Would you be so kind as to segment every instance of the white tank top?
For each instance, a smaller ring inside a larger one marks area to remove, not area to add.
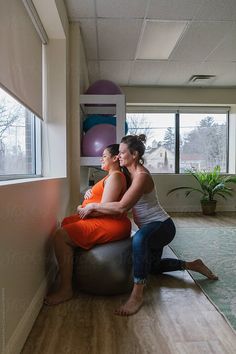
[[[141,197],[132,209],[132,210],[134,221],[139,228],[147,224],[155,221],[159,221],[163,222],[169,218],[170,217],[166,211],[162,208],[158,200],[155,185],[153,189],[151,192],[142,195]],[[142,173],[148,173],[146,172],[139,172]]]

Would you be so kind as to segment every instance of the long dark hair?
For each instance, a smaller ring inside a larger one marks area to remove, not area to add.
[[[109,152],[112,157],[115,156],[119,154],[119,144],[110,144],[112,145],[108,145],[105,149],[109,151]]]
[[[112,157],[118,155],[119,155],[119,144],[111,144],[112,145],[108,145],[106,148]],[[121,172],[125,175],[126,179],[127,187],[128,189],[131,184],[131,181],[130,174],[127,168],[123,166],[124,167],[120,167]]]
[[[145,146],[146,140],[146,136],[143,134],[139,135],[129,135],[125,136],[121,139],[121,143],[122,143],[126,144],[128,148],[131,153],[137,152],[138,153],[138,157],[139,163],[143,164],[144,162],[143,156],[145,152],[146,147]]]

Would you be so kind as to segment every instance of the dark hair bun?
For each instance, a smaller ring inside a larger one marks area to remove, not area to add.
[[[145,145],[147,139],[145,134],[141,134],[137,136],[138,140],[142,141]]]

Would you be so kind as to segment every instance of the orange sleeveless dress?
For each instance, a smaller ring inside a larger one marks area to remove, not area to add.
[[[71,240],[77,245],[82,248],[86,249],[90,249],[95,245],[114,241],[126,238],[130,236],[131,230],[131,223],[125,214],[119,218],[107,215],[93,218],[84,219],[80,219],[79,215],[76,214],[71,216],[64,218],[61,224],[62,228],[66,230]],[[104,188],[104,182],[108,175],[92,187],[92,197],[83,201],[82,206],[83,207],[90,203],[100,203],[101,201]],[[121,171],[120,173],[124,179],[125,184],[125,177]]]

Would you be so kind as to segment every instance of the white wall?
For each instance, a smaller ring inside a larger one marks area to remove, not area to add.
[[[229,129],[229,154],[230,158],[229,165],[229,172],[231,173],[235,173],[236,171],[236,105],[232,105],[231,108],[230,114]]]
[[[76,207],[80,201],[80,188],[81,184],[80,167],[81,124],[81,116],[82,112],[80,110],[80,94],[84,93],[89,84],[88,79],[88,72],[84,49],[84,48],[81,36],[79,23],[71,23],[70,26],[70,111],[71,124],[70,129],[70,157],[71,185],[70,193],[71,195],[71,213],[75,212]]]
[[[192,193],[189,197],[185,198],[184,191],[178,191],[174,193],[167,196],[167,192],[171,189],[180,186],[192,186],[197,187],[197,183],[195,181],[191,176],[187,175],[175,175],[157,174],[159,175],[154,175],[154,179],[159,199],[162,206],[169,212],[201,212],[201,207],[200,202],[201,194],[196,192],[197,193]],[[226,201],[219,196],[217,206],[217,211],[236,211],[236,188],[234,184],[233,187],[235,192],[234,197],[230,198]]]
[[[57,176],[58,177],[66,177],[67,175],[67,124],[67,93],[66,89],[67,75],[66,70],[67,66],[66,62],[67,58],[66,39],[50,39],[49,44],[44,49],[44,60],[45,64],[44,69],[44,82],[47,90],[44,94],[44,98],[43,113],[44,117],[43,128],[43,175],[49,177]]]
[[[225,88],[191,88],[152,87],[134,87],[130,86],[121,88],[126,96],[126,100],[127,104],[154,104],[165,105],[172,104],[179,105],[183,104],[190,105],[229,105],[236,104],[236,88],[223,89]]]
[[[1,322],[3,326],[1,334],[2,344],[2,350],[5,344],[5,352],[15,353],[20,349],[26,338],[33,322],[41,307],[46,285],[45,276],[49,270],[49,262],[47,265],[47,256],[50,250],[49,245],[50,245],[49,236],[55,228],[57,222],[65,212],[68,201],[65,195],[64,191],[66,187],[66,179],[54,179],[45,181],[29,182],[20,182],[17,184],[11,184],[0,187],[0,193],[1,243],[0,250],[1,268],[0,272],[1,284],[1,299],[2,311]],[[5,320],[3,325],[2,320],[3,316]]]

